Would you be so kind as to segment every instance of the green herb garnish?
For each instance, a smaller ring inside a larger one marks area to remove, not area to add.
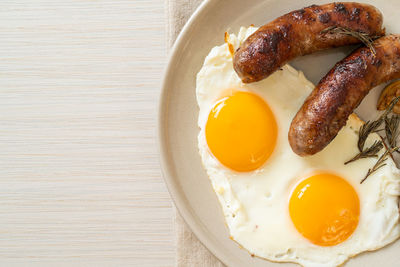
[[[355,156],[351,159],[345,162],[344,164],[347,165],[347,164],[362,158],[378,157],[377,155],[378,153],[383,147],[384,146],[382,141],[375,141],[371,146],[364,150],[360,152]]]
[[[375,39],[381,37],[379,36],[371,36],[366,33],[359,31],[355,31],[351,29],[343,27],[337,26],[331,26],[321,31],[321,33],[328,33],[333,34],[337,33],[346,35],[354,37],[358,39],[366,46],[370,49],[374,56],[375,54],[376,56],[376,51],[373,45],[374,38]]]
[[[359,133],[358,148],[360,152],[355,156],[351,159],[345,162],[345,165],[355,161],[359,159],[365,158],[378,157],[378,154],[384,146],[387,150],[380,156],[375,164],[372,168],[368,169],[366,176],[362,179],[360,183],[362,183],[366,180],[368,176],[375,172],[382,167],[386,165],[387,156],[395,151],[399,152],[399,148],[397,146],[397,139],[400,134],[399,126],[400,124],[400,116],[396,115],[389,116],[389,114],[400,99],[400,96],[393,99],[390,104],[385,111],[377,120],[373,121],[368,121],[360,127]],[[368,137],[372,133],[377,133],[384,130],[387,138],[374,142],[370,147],[365,148],[365,143]],[[378,129],[383,123],[385,124],[384,129]]]
[[[386,165],[385,161],[387,160],[387,156],[395,151],[398,151],[399,148],[398,147],[394,147],[394,148],[387,150],[381,155],[373,167],[369,169],[366,175],[360,182],[361,185],[371,174],[375,172],[382,167]]]

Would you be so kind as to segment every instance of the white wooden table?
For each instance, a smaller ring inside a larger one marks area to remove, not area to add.
[[[172,223],[172,204],[160,174],[155,136],[157,104],[162,74],[166,60],[164,1],[159,0],[1,0],[0,5],[0,266],[174,266],[174,245]]]

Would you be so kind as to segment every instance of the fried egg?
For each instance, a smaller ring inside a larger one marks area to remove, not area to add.
[[[301,72],[287,65],[262,81],[249,84],[243,84],[233,69],[232,57],[227,43],[211,50],[197,76],[196,95],[199,108],[198,125],[200,129],[198,137],[198,146],[202,161],[220,203],[232,239],[253,255],[276,262],[292,262],[307,266],[337,266],[359,253],[378,249],[396,240],[400,234],[398,199],[400,192],[400,172],[389,157],[385,165],[360,184],[367,172],[376,162],[376,158],[365,158],[345,165],[344,163],[358,153],[357,145],[359,128],[363,123],[355,114],[351,115],[346,125],[332,142],[321,152],[309,157],[300,157],[291,150],[287,136],[291,120],[314,87]],[[236,49],[256,28],[240,28],[238,35],[230,34],[226,40]],[[380,138],[377,134],[371,134],[366,142],[368,146]]]

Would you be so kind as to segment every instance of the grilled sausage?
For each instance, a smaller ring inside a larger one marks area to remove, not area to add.
[[[367,47],[363,47],[356,50],[344,59],[337,63],[319,83],[308,97],[294,118],[291,124],[288,137],[291,146],[294,152],[301,156],[312,155],[320,151],[330,143],[346,123],[349,116],[373,87],[393,79],[400,78],[400,35],[389,35],[381,38],[374,41],[373,45],[376,51],[376,55]]]
[[[298,56],[309,54],[319,50],[359,43],[360,41],[354,37],[338,33],[330,33],[320,32],[330,27],[336,26],[366,33],[371,36],[383,36],[385,31],[382,27],[382,14],[373,6],[365,4],[348,2],[346,3],[332,3],[319,6],[315,5],[288,13],[261,27],[254,33],[245,40],[235,53],[233,62],[235,70],[244,83],[249,83],[258,81],[264,79],[289,61]]]

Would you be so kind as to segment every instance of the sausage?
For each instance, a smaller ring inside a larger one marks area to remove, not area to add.
[[[373,46],[376,51],[375,56],[371,49],[367,47],[363,47],[356,50],[348,56],[336,64],[319,83],[308,97],[294,118],[289,129],[288,139],[293,151],[301,156],[312,155],[320,151],[331,142],[346,123],[349,116],[373,87],[393,79],[400,78],[400,35],[389,35],[373,41]]]
[[[384,35],[385,31],[382,27],[382,14],[375,7],[370,5],[351,2],[345,3],[332,3],[318,6],[314,5],[288,13],[261,27],[244,41],[237,50],[234,55],[233,63],[235,71],[245,84],[258,81],[264,79],[289,61],[298,56],[309,54],[319,50],[359,43],[361,42],[354,37],[338,33],[326,33],[321,31],[333,26],[341,27],[365,33],[371,36],[379,37]]]

